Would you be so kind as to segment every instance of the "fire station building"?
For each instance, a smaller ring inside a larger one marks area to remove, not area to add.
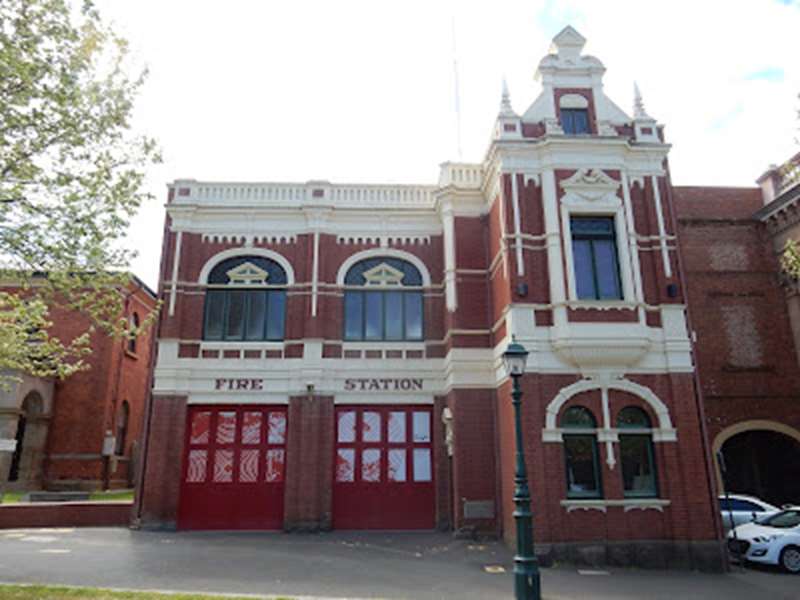
[[[648,115],[638,94],[631,116],[603,93],[603,63],[581,52],[586,40],[567,26],[537,68],[542,92],[523,113],[514,112],[505,89],[486,156],[481,164],[442,164],[438,184],[413,186],[175,181],[169,188],[160,285],[163,300],[142,483],[135,514],[141,526],[189,529],[421,529],[480,530],[513,539],[513,420],[509,380],[500,356],[513,338],[530,352],[522,383],[525,451],[532,491],[536,541],[565,559],[586,548],[600,548],[613,562],[718,567],[721,560],[713,467],[708,460],[686,311],[686,288],[678,254],[676,214],[662,127]]]

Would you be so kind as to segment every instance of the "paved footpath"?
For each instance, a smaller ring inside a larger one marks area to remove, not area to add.
[[[512,555],[502,544],[459,541],[447,534],[338,532],[321,534],[246,533],[175,533],[132,531],[116,528],[0,530],[0,582],[67,584],[118,588],[269,595],[323,598],[447,599],[508,599],[513,598]],[[601,600],[690,600],[694,599],[757,600],[800,599],[800,577],[762,569],[718,575],[676,571],[613,570],[580,572],[574,567],[562,566],[542,570],[543,597],[550,600],[596,599]]]

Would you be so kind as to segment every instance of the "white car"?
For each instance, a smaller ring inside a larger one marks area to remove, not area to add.
[[[800,507],[792,507],[758,521],[741,525],[728,533],[727,544],[732,555],[748,561],[781,566],[787,571],[795,574],[800,573]]]
[[[732,518],[734,527],[757,520],[762,520],[770,515],[778,513],[781,509],[757,498],[751,496],[738,494],[729,494],[728,497],[722,496],[718,498],[725,533],[731,529],[731,520]]]

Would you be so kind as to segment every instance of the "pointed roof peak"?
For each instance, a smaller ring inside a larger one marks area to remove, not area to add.
[[[586,43],[586,39],[575,29],[571,26],[567,25],[553,38],[550,51],[562,58],[575,60],[579,57]]]
[[[647,113],[645,109],[642,96],[637,83],[634,81],[634,99],[633,110],[635,119],[649,119],[651,118]]]
[[[516,116],[516,114],[513,110],[510,100],[510,96],[506,79],[505,80],[505,76],[502,81],[502,88],[500,108],[500,116]]]

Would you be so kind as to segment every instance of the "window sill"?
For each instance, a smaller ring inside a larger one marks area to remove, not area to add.
[[[200,350],[251,349],[277,349],[282,350],[285,345],[285,341],[244,341],[226,340],[218,341],[204,340],[200,342]]]
[[[656,498],[631,498],[627,499],[614,500],[604,499],[566,499],[560,501],[561,506],[565,508],[567,513],[577,510],[597,510],[601,512],[606,513],[609,507],[622,507],[624,512],[628,512],[632,510],[645,510],[652,509],[663,513],[665,508],[671,504],[671,500]]]
[[[574,310],[585,310],[589,309],[600,310],[635,310],[639,305],[635,302],[624,300],[600,300],[578,299],[571,299],[567,304],[568,308]]]
[[[366,341],[344,340],[342,343],[343,350],[425,350],[426,346],[424,340],[412,341]]]
[[[138,354],[127,349],[126,348],[124,352],[127,357],[128,357],[137,361],[139,357]]]

